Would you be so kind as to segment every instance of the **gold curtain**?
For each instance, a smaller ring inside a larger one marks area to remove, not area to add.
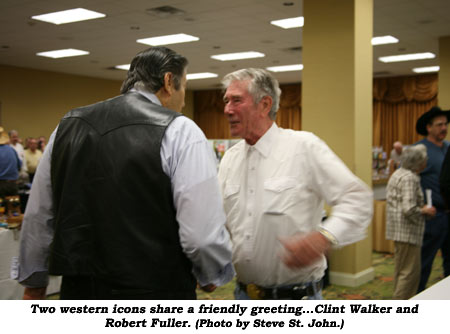
[[[405,77],[379,78],[374,80],[373,89],[373,146],[383,146],[384,151],[390,153],[393,143],[398,140],[405,144],[411,144],[424,137],[417,134],[415,130],[416,121],[421,115],[437,104],[438,77],[436,73],[429,75],[411,76]]]
[[[194,91],[194,121],[202,130],[207,138],[212,139],[226,139],[231,137],[227,120],[223,112],[224,109],[223,94],[221,90],[206,90],[202,91]]]
[[[399,140],[406,144],[411,144],[422,138],[415,131],[415,125],[418,118],[433,106],[437,105],[438,78],[437,74],[374,79],[373,84],[373,146],[382,146],[385,151],[390,153],[393,142]],[[224,114],[223,94],[221,90],[194,91],[194,120],[204,132],[207,138],[222,139],[231,138],[228,123]],[[301,130],[301,84],[291,84],[289,85],[281,85],[282,93],[280,100],[280,107],[276,121],[280,127]]]

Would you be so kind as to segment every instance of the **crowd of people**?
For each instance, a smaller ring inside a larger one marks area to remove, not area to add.
[[[326,255],[330,249],[351,244],[364,238],[373,213],[373,194],[369,187],[356,177],[323,141],[312,133],[279,128],[275,122],[281,94],[278,81],[266,70],[249,68],[227,74],[222,80],[224,91],[224,113],[229,123],[231,135],[243,139],[226,152],[217,171],[215,157],[203,133],[194,122],[180,114],[184,104],[188,59],[165,47],[152,47],[137,54],[132,61],[118,97],[69,111],[57,126],[42,154],[37,139],[28,140],[28,153],[16,153],[18,170],[23,160],[33,183],[22,226],[20,253],[16,279],[25,287],[24,299],[44,299],[49,275],[62,275],[60,299],[194,299],[197,285],[208,293],[236,277],[235,299],[321,299],[322,279],[327,266]],[[396,280],[395,298],[408,298],[423,287],[429,275],[429,261],[446,242],[448,221],[439,186],[439,174],[448,144],[445,139],[449,114],[436,107],[419,119],[417,130],[426,137],[416,146],[395,151],[400,158],[388,185],[388,237],[395,240]],[[424,189],[432,189],[432,204],[424,200]],[[331,214],[323,221],[323,210],[325,202],[332,208]],[[449,259],[444,254],[444,268]],[[19,140],[11,140],[12,148]]]
[[[0,144],[0,197],[17,195],[20,189],[29,189],[46,145],[46,141],[44,135],[38,138],[26,137],[24,144],[17,131],[12,129],[8,132],[4,128],[0,126],[0,133],[1,137]]]

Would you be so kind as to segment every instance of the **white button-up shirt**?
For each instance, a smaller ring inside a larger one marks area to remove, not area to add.
[[[252,147],[243,140],[226,152],[219,169],[219,178],[224,199],[224,206],[227,216],[227,226],[231,235],[233,247],[233,262],[240,282],[257,284],[266,287],[270,287],[296,283],[304,283],[319,279],[323,276],[326,265],[325,257],[307,267],[293,270],[286,267],[280,259],[283,248],[279,240],[295,234],[304,234],[316,230],[321,226],[332,234],[341,246],[355,242],[364,238],[366,228],[371,220],[373,209],[373,198],[371,190],[353,174],[322,140],[309,132],[281,129],[274,124]],[[322,224],[324,201],[333,207],[332,215]]]

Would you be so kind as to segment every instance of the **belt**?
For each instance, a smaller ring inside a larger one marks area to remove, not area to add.
[[[321,281],[320,281],[303,284],[299,284],[291,285],[284,287],[264,288],[252,283],[253,284],[245,284],[238,282],[240,289],[244,290],[251,299],[291,299],[298,300],[308,296],[308,297],[313,296],[321,289]]]

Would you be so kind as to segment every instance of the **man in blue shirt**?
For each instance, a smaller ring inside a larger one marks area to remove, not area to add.
[[[9,137],[0,125],[0,197],[8,196],[13,195],[17,195],[18,190],[16,182],[18,178],[20,169],[22,164],[16,152],[13,148],[8,145],[9,141]]]
[[[423,144],[427,147],[428,159],[426,168],[420,173],[421,179],[421,186],[425,197],[427,188],[432,191],[432,205],[436,207],[437,211],[434,218],[426,220],[425,230],[422,248],[421,261],[421,277],[418,290],[419,292],[425,289],[431,270],[434,258],[438,250],[441,249],[443,260],[444,276],[450,275],[450,238],[448,235],[449,227],[448,216],[445,210],[445,204],[440,192],[439,178],[443,161],[450,143],[445,140],[450,115],[450,111],[444,111],[437,107],[433,107],[419,118],[416,124],[416,131],[426,137],[417,142]]]

